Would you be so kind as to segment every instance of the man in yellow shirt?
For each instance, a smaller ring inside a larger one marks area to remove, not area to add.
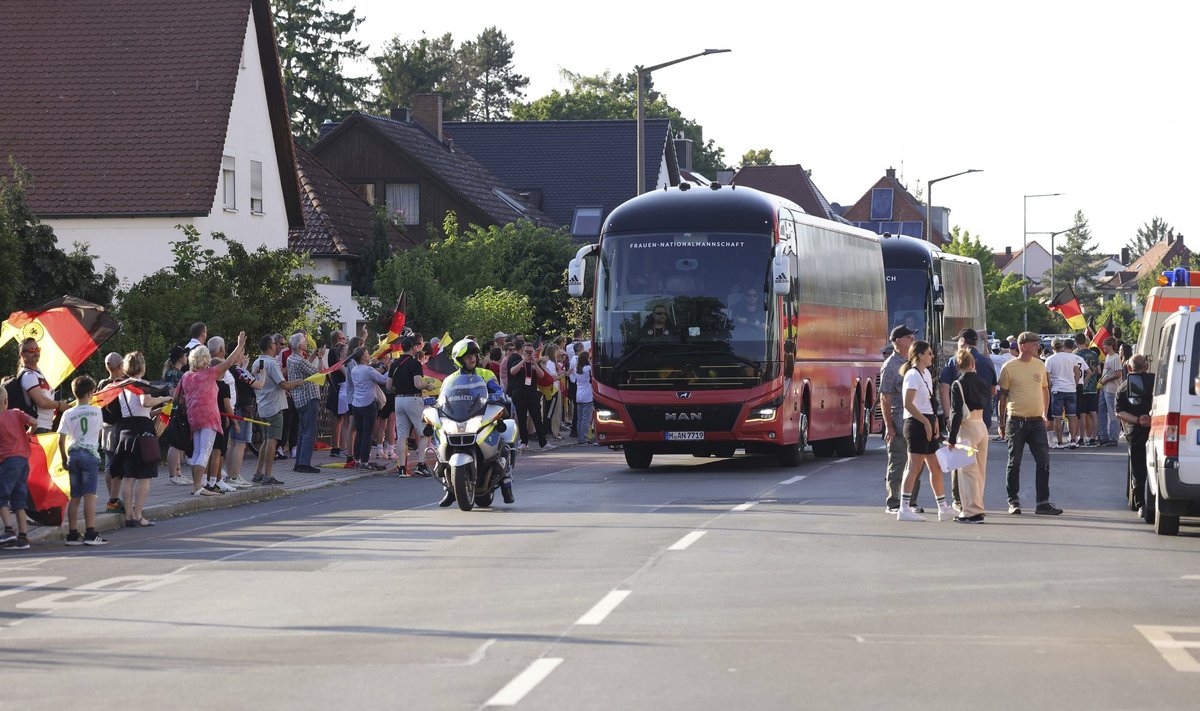
[[[999,377],[999,410],[1004,418],[1000,424],[1001,436],[1007,433],[1008,447],[1007,478],[1007,492],[1010,514],[1020,514],[1019,491],[1020,463],[1024,446],[1028,445],[1036,463],[1035,483],[1037,500],[1036,514],[1057,515],[1064,512],[1049,501],[1049,446],[1045,424],[1045,414],[1049,406],[1049,383],[1045,364],[1036,357],[1041,344],[1038,334],[1026,331],[1018,336],[1019,356],[1004,364]]]

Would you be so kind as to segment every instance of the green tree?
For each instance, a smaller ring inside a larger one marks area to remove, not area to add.
[[[1100,258],[1099,247],[1093,243],[1088,222],[1082,211],[1076,211],[1074,225],[1066,234],[1063,245],[1057,249],[1059,260],[1052,267],[1055,289],[1060,289],[1068,284],[1072,285],[1085,314],[1097,312],[1098,296],[1095,291],[1097,283],[1097,264]]]
[[[527,103],[514,103],[512,111],[515,120],[573,120],[636,119],[637,79],[636,72],[614,76],[607,72],[593,76],[583,76],[563,70],[563,76],[573,84],[566,92],[553,91],[549,94]],[[669,118],[673,129],[694,142],[694,170],[713,180],[718,170],[725,170],[724,151],[711,139],[704,141],[702,127],[695,122],[684,118],[678,110],[670,106],[665,96],[653,90],[653,76],[647,76],[644,83],[644,110],[647,118]]]
[[[76,243],[70,253],[59,248],[52,228],[41,221],[28,207],[25,196],[33,184],[30,174],[14,161],[10,161],[11,176],[0,176],[0,313],[6,315],[14,310],[33,308],[65,294],[79,297],[110,308],[120,282],[111,266],[98,273],[95,268],[95,255],[89,254],[86,245]]]
[[[495,289],[489,285],[476,291],[464,299],[462,310],[450,330],[452,334],[471,334],[485,340],[489,335],[502,330],[506,332],[527,333],[533,330],[532,310],[529,298],[523,294],[507,289]]]
[[[1135,236],[1126,246],[1129,251],[1131,263],[1143,255],[1149,249],[1165,239],[1173,239],[1176,235],[1175,229],[1161,218],[1156,216],[1149,223],[1145,223],[1137,231]]]
[[[1139,317],[1122,297],[1115,297],[1107,300],[1092,323],[1097,329],[1106,322],[1108,317],[1112,316],[1114,328],[1120,329],[1123,340],[1136,344],[1140,327]]]
[[[990,248],[983,244],[978,236],[973,236],[966,230],[954,225],[951,231],[951,241],[943,248],[946,252],[975,259],[980,263],[985,296],[987,327],[1001,338],[1019,333],[1023,328],[1023,293],[1021,277],[1011,274],[1005,275],[996,267],[994,256]]]
[[[752,149],[743,154],[741,162],[741,167],[752,166],[761,166],[774,165],[772,154],[772,150],[768,148]]]
[[[474,40],[463,44],[459,54],[461,66],[469,68],[470,76],[468,87],[471,93],[466,116],[468,120],[494,121],[508,119],[513,101],[523,97],[523,90],[529,83],[529,79],[515,72],[513,65],[514,52],[513,43],[499,30],[493,26],[487,28]]]
[[[443,112],[446,118],[456,114],[455,107],[462,103],[466,97],[448,95],[446,82],[456,64],[454,43],[450,32],[433,39],[423,37],[418,41],[405,42],[397,35],[387,43],[380,54],[371,58],[378,76],[378,93],[373,103],[373,108],[384,114],[392,108],[410,106],[413,94],[442,92],[444,100]]]
[[[440,281],[436,257],[426,244],[412,249],[398,252],[380,266],[375,286],[378,299],[368,303],[359,298],[359,308],[369,321],[385,328],[391,316],[391,311],[402,290],[406,293],[406,322],[416,330],[429,335],[442,333],[456,320],[461,309],[461,296],[449,291]]]
[[[120,352],[142,350],[151,364],[161,363],[170,344],[183,341],[192,322],[202,321],[209,325],[209,334],[233,337],[243,329],[247,334],[252,350],[256,350],[258,337],[269,333],[282,332],[301,325],[316,334],[322,324],[314,323],[309,309],[325,314],[332,323],[338,316],[316,293],[312,276],[302,272],[309,265],[307,259],[286,249],[272,250],[262,246],[251,252],[238,242],[219,233],[213,233],[211,238],[226,249],[224,254],[203,245],[195,226],[181,226],[182,239],[171,242],[175,264],[147,276],[120,294],[117,314],[122,323],[122,331],[111,343]],[[148,374],[155,378],[155,368],[151,367]]]
[[[365,45],[348,37],[362,21],[353,7],[345,12],[336,12],[326,8],[326,0],[278,0],[273,3],[275,29],[291,118],[293,133],[302,144],[309,145],[316,139],[321,124],[325,119],[338,120],[362,103],[369,80],[364,77],[348,77],[345,72],[346,64],[365,56]]]

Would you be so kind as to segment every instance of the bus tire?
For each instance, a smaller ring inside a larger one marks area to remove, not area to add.
[[[776,451],[777,464],[782,467],[796,467],[802,462],[802,450],[799,443],[779,445]]]
[[[815,457],[821,458],[829,458],[834,456],[836,452],[836,448],[837,440],[818,440],[810,443]]]
[[[648,469],[651,465],[653,454],[648,448],[632,444],[628,444],[623,447],[625,459],[628,467],[632,469]]]
[[[861,417],[861,423],[857,435],[857,439],[855,444],[856,456],[864,454],[866,450],[869,437],[872,418],[872,408],[870,404],[869,396],[867,402],[860,407]]]

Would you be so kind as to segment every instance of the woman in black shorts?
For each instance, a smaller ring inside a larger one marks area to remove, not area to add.
[[[938,521],[950,521],[957,514],[946,502],[942,472],[936,454],[941,438],[933,406],[933,385],[930,370],[935,355],[929,342],[915,341],[910,348],[907,361],[900,369],[903,380],[902,392],[904,405],[903,431],[907,442],[908,462],[902,485],[901,506],[896,518],[901,521],[926,521],[924,517],[911,510],[910,502],[913,488],[924,467],[929,466],[930,480],[938,506]]]

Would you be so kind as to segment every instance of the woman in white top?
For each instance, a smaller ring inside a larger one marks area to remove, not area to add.
[[[576,421],[578,425],[577,440],[579,444],[588,444],[588,435],[592,422],[593,401],[592,380],[592,369],[590,365],[590,356],[588,351],[581,351],[577,359],[575,368],[570,372],[570,380],[576,384],[577,388],[576,400],[577,414]]]
[[[900,508],[896,518],[901,521],[923,521],[927,519],[911,510],[911,497],[915,482],[926,465],[930,470],[930,480],[938,507],[938,521],[949,521],[955,517],[955,511],[946,502],[942,472],[936,457],[940,435],[932,401],[934,389],[929,369],[934,359],[934,353],[930,343],[918,340],[910,348],[907,361],[900,369],[903,379],[902,393],[904,405],[904,417],[903,430],[907,443],[908,463],[903,481]]]
[[[544,387],[539,386],[543,399],[543,419],[554,440],[562,440],[561,427],[562,422],[561,399],[559,392],[559,384],[560,374],[557,367],[558,353],[558,346],[551,344],[545,347],[543,357],[539,363],[544,372],[554,380],[552,385]]]

